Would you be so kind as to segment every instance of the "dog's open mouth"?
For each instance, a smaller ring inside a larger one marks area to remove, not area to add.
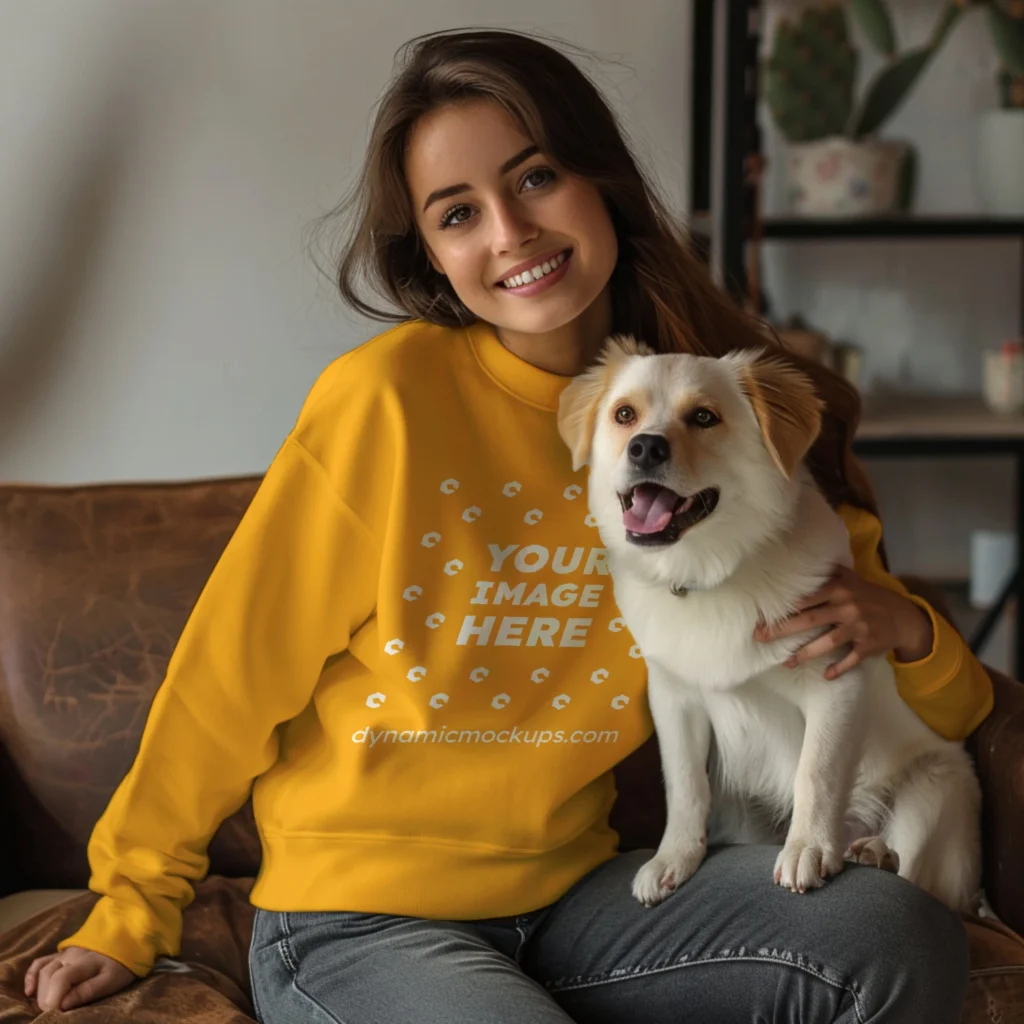
[[[684,497],[669,489],[653,483],[642,483],[619,497],[623,510],[623,522],[628,540],[639,545],[672,543],[687,530],[709,516],[715,509],[719,496],[718,488],[709,488],[692,495]]]

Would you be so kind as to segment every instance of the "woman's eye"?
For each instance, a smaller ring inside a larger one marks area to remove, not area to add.
[[[542,167],[535,167],[528,171],[522,180],[524,186],[532,179],[534,183],[530,186],[530,190],[541,187],[554,179],[554,173],[550,168]]]
[[[691,423],[701,428],[707,428],[715,425],[720,422],[720,418],[711,410],[703,407],[700,407],[693,411],[689,419]]]
[[[452,225],[456,226],[465,223],[471,213],[471,208],[465,204],[459,204],[449,209],[442,217],[439,225],[442,229]],[[464,212],[468,216],[460,217]]]
[[[636,415],[634,410],[630,407],[625,405],[619,407],[615,412],[614,417],[616,422],[620,424],[627,424],[633,421]]]
[[[444,213],[439,222],[439,228],[457,227],[467,223],[472,218],[473,212],[472,208],[466,204],[457,204]],[[526,191],[532,191],[542,187],[555,179],[554,171],[546,167],[535,167],[528,171],[521,180],[521,184],[526,187]]]

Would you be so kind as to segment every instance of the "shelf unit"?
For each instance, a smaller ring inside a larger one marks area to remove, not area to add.
[[[1019,544],[1024,544],[1024,418],[996,416],[984,407],[979,400],[968,397],[901,397],[887,407],[867,404],[854,443],[855,452],[863,458],[921,458],[967,456],[986,458],[1013,458],[1015,472],[1016,531]],[[1022,613],[1024,584],[1019,563],[1008,576],[1000,593],[968,638],[971,650],[981,652],[1012,597],[1017,596],[1014,639],[1016,678],[1022,678],[1024,661]]]
[[[794,240],[906,239],[935,238],[959,239],[1012,238],[1024,239],[1024,219],[976,217],[971,216],[900,216],[856,219],[798,218],[769,217],[762,221],[763,237],[767,239]]]
[[[865,219],[760,217],[757,174],[762,152],[758,114],[757,71],[760,48],[761,0],[703,0],[694,5],[691,164],[691,210],[700,211],[691,218],[691,231],[707,255],[715,279],[740,302],[747,298],[748,243],[939,239],[953,243],[963,239],[1018,239],[1021,248],[1020,331],[1024,335],[1024,218],[902,215]],[[1018,678],[1024,679],[1024,488],[1024,426],[1011,428],[995,417],[973,416],[971,430],[962,419],[936,417],[934,409],[881,419],[867,411],[855,440],[857,454],[869,458],[938,457],[962,454],[1013,457],[1016,475],[1016,528],[1020,561],[999,599],[970,639],[972,649],[979,652],[1009,601],[1016,597],[1014,625],[1014,667]]]

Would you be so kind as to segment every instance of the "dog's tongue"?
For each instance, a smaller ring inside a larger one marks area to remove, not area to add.
[[[634,492],[632,506],[623,512],[623,522],[626,529],[632,533],[643,534],[657,533],[666,528],[672,519],[675,507],[680,496],[673,491],[653,484],[641,484]]]

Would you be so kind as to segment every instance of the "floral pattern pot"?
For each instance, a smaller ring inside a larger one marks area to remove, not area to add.
[[[909,207],[914,153],[906,143],[889,140],[854,141],[839,136],[808,143],[792,144],[787,147],[787,163],[790,209],[793,214],[822,217],[845,217],[870,216],[903,211]]]

